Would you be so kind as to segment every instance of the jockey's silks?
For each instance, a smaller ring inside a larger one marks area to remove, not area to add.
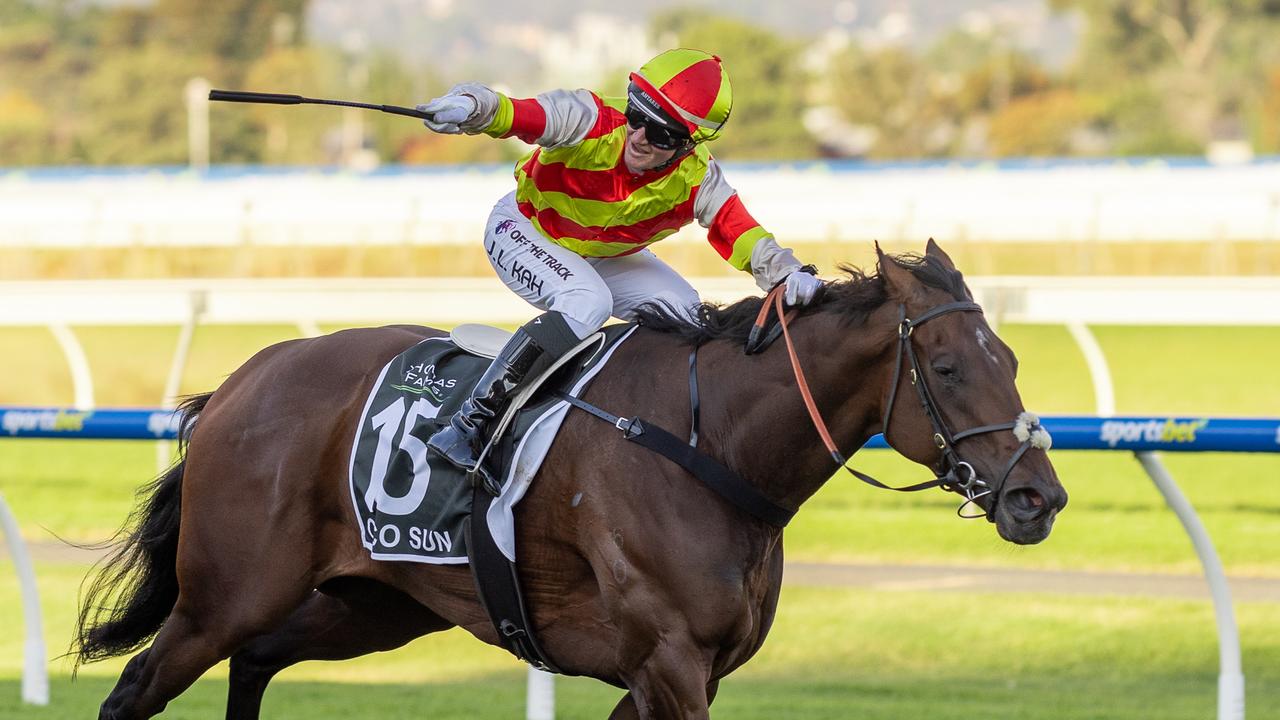
[[[752,251],[758,241],[770,235],[747,211],[736,193],[725,180],[705,144],[701,144],[669,167],[634,175],[627,169],[623,156],[626,135],[625,98],[604,98],[583,90],[545,94],[536,99],[511,99],[499,93],[499,107],[486,133],[495,137],[517,137],[526,142],[541,144],[517,163],[514,174],[517,180],[516,200],[519,210],[548,239],[584,257],[614,257],[634,253],[670,235],[695,220],[708,229],[708,240],[716,251],[738,270],[750,270]]]

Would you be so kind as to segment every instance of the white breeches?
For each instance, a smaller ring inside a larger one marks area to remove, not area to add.
[[[546,239],[517,209],[513,191],[497,203],[488,220],[485,233],[485,248],[489,259],[498,275],[507,286],[532,305],[543,310],[560,312],[579,338],[598,330],[611,316],[624,320],[632,320],[636,308],[646,302],[664,303],[689,317],[700,300],[694,288],[670,267],[648,250],[614,258],[585,258]]]

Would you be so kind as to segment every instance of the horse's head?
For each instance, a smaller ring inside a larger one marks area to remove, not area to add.
[[[973,500],[1006,540],[1021,544],[1040,543],[1049,533],[1057,513],[1065,506],[1068,498],[1047,456],[1049,436],[1025,410],[1015,384],[1017,361],[1012,351],[989,326],[950,258],[931,239],[918,265],[886,255],[878,249],[878,269],[891,305],[901,308],[893,382],[886,393],[884,413],[887,440],[901,455],[929,467],[948,482],[942,486]]]

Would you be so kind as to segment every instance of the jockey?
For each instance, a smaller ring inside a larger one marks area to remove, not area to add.
[[[735,268],[751,272],[758,286],[766,290],[785,281],[785,298],[790,304],[810,303],[822,285],[813,267],[803,265],[752,218],[704,144],[719,136],[732,108],[731,85],[718,57],[698,50],[678,49],[661,53],[631,75],[626,98],[603,98],[587,90],[554,90],[530,99],[513,99],[477,83],[460,84],[418,109],[433,116],[423,123],[434,132],[514,137],[538,146],[515,166],[516,189],[497,202],[486,225],[485,246],[491,265],[510,289],[544,313],[517,330],[447,426],[430,437],[427,447],[461,469],[475,472],[486,424],[498,415],[535,364],[540,371],[602,326],[611,315],[629,321],[642,303],[659,303],[691,319],[700,298],[688,282],[646,248],[694,220],[707,228],[711,246]]]

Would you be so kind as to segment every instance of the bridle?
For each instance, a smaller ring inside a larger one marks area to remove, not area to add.
[[[992,523],[1001,491],[1014,467],[1032,447],[1048,448],[1050,438],[1034,415],[1023,413],[1014,421],[975,427],[955,433],[950,431],[928,386],[911,338],[915,328],[933,319],[954,312],[982,312],[981,306],[972,302],[952,302],[933,307],[914,319],[907,318],[905,305],[899,305],[898,338],[893,377],[887,405],[882,422],[882,431],[888,443],[889,424],[895,405],[905,355],[909,363],[911,382],[916,389],[921,405],[933,428],[933,442],[940,452],[942,472],[932,480],[904,487],[889,486],[851,467],[835,445],[817,408],[804,376],[790,335],[782,298],[783,286],[775,287],[766,298],[756,322],[756,328],[763,328],[771,305],[776,310],[799,390],[814,425],[835,462],[863,482],[879,488],[903,492],[912,492],[938,487],[961,494],[965,499],[957,510],[958,516],[968,519],[985,518]],[[978,434],[1012,430],[1021,443],[1012,455],[994,488],[978,476],[972,465],[960,458],[954,446],[960,441]],[[977,501],[984,496],[992,496],[987,510],[977,514],[965,514],[968,505],[980,505]]]

